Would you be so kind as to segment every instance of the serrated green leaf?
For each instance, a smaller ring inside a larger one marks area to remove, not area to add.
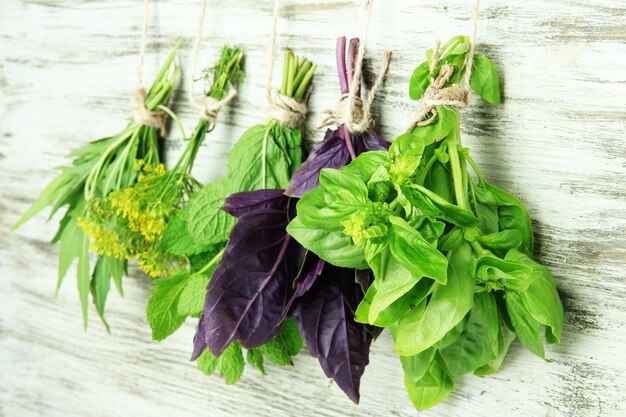
[[[256,348],[252,348],[247,351],[246,359],[248,363],[258,368],[263,376],[267,374],[264,367],[264,361],[262,353]]]
[[[160,247],[164,250],[175,255],[186,256],[192,256],[207,251],[211,246],[196,243],[189,232],[188,227],[188,221],[190,213],[189,203],[180,210],[169,220],[159,243]]]
[[[178,304],[181,293],[185,287],[189,278],[189,273],[185,271],[167,278],[159,279],[152,288],[146,311],[147,320],[152,330],[152,336],[154,340],[160,341],[165,339],[180,327],[184,322],[186,317],[178,314]]]
[[[196,316],[202,313],[203,308],[206,295],[206,289],[211,273],[205,274],[194,274],[188,278],[184,287],[180,293],[177,308],[178,315],[186,317],[187,316]]]
[[[228,178],[223,178],[207,185],[195,194],[188,203],[189,210],[188,225],[188,231],[196,245],[213,245],[227,240],[230,233],[236,222],[234,217],[222,210],[224,204],[224,200],[234,190]]]
[[[224,351],[221,356],[217,358],[217,368],[222,376],[224,377],[226,384],[231,385],[237,382],[242,376],[244,369],[244,360],[241,345],[236,342],[232,342]]]
[[[196,359],[196,362],[198,369],[208,376],[212,375],[215,370],[217,366],[217,358],[211,353],[209,349],[205,349],[203,353]]]
[[[281,366],[292,365],[291,357],[297,355],[304,345],[299,333],[296,322],[293,318],[287,318],[283,324],[280,333],[264,345],[260,346],[258,349],[269,361],[276,365]]]

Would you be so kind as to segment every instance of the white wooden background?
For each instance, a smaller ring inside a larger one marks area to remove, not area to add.
[[[121,130],[129,113],[135,75],[142,8],[140,0],[1,0],[0,9],[0,417],[51,416],[417,416],[403,389],[401,367],[386,333],[375,344],[362,384],[361,406],[354,406],[324,375],[316,360],[302,353],[292,369],[269,367],[267,377],[249,368],[239,384],[228,388],[218,376],[206,378],[189,361],[193,323],[162,344],[152,342],[144,316],[150,281],[133,268],[122,299],[112,291],[107,307],[113,335],[105,333],[92,309],[88,333],[83,332],[74,279],[69,275],[58,298],[54,299],[58,248],[47,245],[57,225],[39,216],[12,235],[5,233],[56,172],[52,168],[67,162],[64,155],[92,139]],[[490,180],[518,195],[529,208],[537,232],[537,257],[554,272],[567,311],[562,345],[548,348],[554,363],[546,364],[515,344],[500,373],[486,378],[466,377],[448,400],[423,416],[501,417],[518,416],[626,416],[626,316],[625,312],[626,282],[626,6],[622,0],[484,0],[478,34],[479,47],[495,61],[503,77],[504,105],[495,109],[474,98],[474,106],[463,113],[463,137]],[[387,83],[377,103],[378,130],[389,140],[399,134],[417,107],[407,97],[409,75],[435,39],[467,32],[470,0],[376,0],[368,43],[370,79],[384,48],[395,53]],[[216,178],[224,171],[227,152],[246,127],[265,121],[263,90],[267,68],[266,53],[272,5],[270,0],[210,1],[202,63],[211,63],[223,43],[239,43],[246,51],[248,76],[238,98],[202,150],[196,173],[203,182]],[[280,46],[289,45],[318,64],[307,139],[317,142],[322,134],[311,129],[325,107],[334,105],[339,89],[334,64],[334,40],[341,34],[358,35],[361,27],[361,0],[284,0],[279,19]],[[200,1],[190,0],[153,1],[145,79],[151,80],[173,35],[188,38],[181,60],[187,65]],[[197,120],[181,93],[175,107],[190,131]],[[172,161],[183,148],[175,130],[167,139],[167,158]]]

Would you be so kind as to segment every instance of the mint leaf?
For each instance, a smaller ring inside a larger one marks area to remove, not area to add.
[[[216,368],[217,364],[217,358],[211,353],[209,349],[206,349],[196,360],[197,368],[202,371],[205,375],[209,376],[212,375]]]
[[[180,210],[169,220],[161,238],[160,247],[164,250],[175,255],[188,256],[199,254],[209,249],[208,245],[196,243],[188,232],[188,224],[190,212],[189,205],[186,206]]]
[[[274,364],[279,366],[292,365],[291,357],[297,355],[303,346],[303,342],[299,334],[296,322],[293,318],[289,318],[284,322],[280,333],[264,345],[260,346],[258,349],[268,360]]]
[[[156,285],[152,287],[151,293],[146,309],[147,320],[152,330],[152,336],[154,340],[160,341],[165,339],[180,327],[184,322],[186,317],[178,314],[178,303],[181,293],[185,287],[190,274],[186,271],[166,278],[157,280]]]
[[[244,368],[244,362],[242,350],[240,344],[236,342],[231,343],[217,360],[217,367],[221,375],[224,377],[226,384],[230,385],[236,383],[242,376]]]
[[[202,312],[204,304],[206,292],[206,287],[209,280],[210,274],[194,274],[188,278],[185,285],[180,293],[177,308],[177,314],[181,316],[199,316]]]
[[[259,349],[253,348],[247,351],[246,359],[248,363],[258,368],[263,375],[267,375],[264,367],[264,363],[263,356]]]
[[[223,178],[207,185],[193,196],[188,203],[189,211],[188,225],[187,229],[194,242],[199,245],[213,245],[227,240],[230,233],[236,222],[235,218],[222,210],[225,198],[230,195],[233,189],[231,184],[228,178]]]
[[[203,353],[196,360],[198,368],[209,377],[217,368],[221,374],[224,378],[227,385],[235,384],[242,376],[244,368],[244,360],[241,345],[237,342],[232,342],[226,349],[221,356],[216,357],[211,353],[209,349],[205,349]],[[262,357],[261,364],[260,370],[262,367]]]

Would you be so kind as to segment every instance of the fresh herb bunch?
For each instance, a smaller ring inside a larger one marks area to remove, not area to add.
[[[339,267],[373,270],[374,280],[355,312],[355,321],[391,329],[395,342],[394,349],[400,356],[405,375],[405,387],[416,409],[427,409],[444,400],[454,388],[454,378],[470,372],[481,376],[497,372],[511,343],[516,337],[532,352],[545,359],[541,327],[546,326],[545,339],[547,343],[559,343],[563,324],[563,311],[555,280],[547,268],[533,260],[533,234],[531,221],[524,207],[517,198],[487,182],[466,148],[461,146],[459,110],[438,104],[428,115],[432,123],[422,123],[394,141],[388,152],[377,151],[363,153],[343,169],[322,169],[319,187],[306,193],[297,204],[297,217],[287,226],[290,235],[326,262]],[[411,80],[411,97],[418,100],[432,83],[440,84],[437,89],[457,89],[465,74],[469,44],[468,37],[458,36],[436,51],[429,50],[428,61],[417,68]],[[483,55],[475,54],[470,82],[472,89],[486,100],[496,105],[500,99],[498,75],[492,63]],[[468,172],[470,166],[479,180],[474,181]]]
[[[214,122],[201,118],[185,149],[173,169],[166,171],[162,164],[155,167],[138,162],[145,175],[140,176],[137,183],[122,190],[111,192],[103,202],[98,202],[96,211],[86,219],[79,219],[79,223],[88,234],[99,254],[130,260],[133,256],[138,260],[139,268],[153,278],[174,274],[185,266],[184,258],[169,253],[161,248],[160,241],[168,222],[186,203],[192,194],[200,189],[200,185],[191,173],[196,156],[208,132],[214,128]],[[205,78],[210,86],[205,95],[215,100],[221,100],[230,86],[243,78],[242,62],[243,54],[241,48],[225,46],[218,61],[215,66],[205,70]]]
[[[224,254],[230,250],[226,243],[236,222],[236,211],[230,211],[224,201],[229,195],[237,192],[270,188],[286,188],[293,174],[300,166],[302,158],[302,144],[300,127],[287,125],[271,117],[265,124],[254,126],[246,131],[234,146],[229,156],[227,176],[207,185],[189,199],[189,203],[168,222],[160,244],[162,249],[173,255],[187,257],[191,266],[188,270],[157,281],[148,304],[147,317],[155,340],[163,340],[177,330],[188,317],[197,317],[201,315],[205,299],[207,285]],[[265,343],[245,352],[238,343],[233,343],[214,355],[199,343],[194,355],[199,368],[208,375],[217,368],[228,383],[234,383],[241,377],[244,367],[244,353],[248,363],[255,365],[264,373],[264,358],[277,365],[291,364],[291,358],[301,350],[303,344],[294,321],[289,320]],[[285,59],[280,94],[301,103],[306,101],[311,81],[316,65],[303,58],[295,56],[288,48],[285,52]]]
[[[223,355],[242,346],[252,351],[265,348],[294,317],[311,353],[318,358],[326,375],[333,378],[352,400],[358,403],[360,378],[369,360],[369,350],[375,331],[369,326],[344,318],[350,317],[364,296],[361,284],[367,285],[371,279],[353,269],[339,268],[324,263],[314,253],[309,253],[288,235],[286,229],[298,196],[317,186],[320,169],[327,167],[341,168],[354,156],[369,149],[386,150],[389,144],[371,132],[354,133],[342,124],[335,130],[329,129],[321,143],[316,145],[305,162],[294,174],[286,192],[282,189],[266,189],[236,193],[227,198],[224,210],[237,218],[223,256],[208,285],[203,314],[199,322],[194,356],[200,354]],[[358,47],[358,39],[353,39],[346,57],[346,38],[339,38],[337,46],[338,71],[342,93],[347,94]]]
[[[99,205],[97,201],[104,198],[111,192],[121,190],[135,183],[140,175],[135,160],[142,160],[146,166],[157,166],[160,161],[158,149],[159,128],[146,125],[131,119],[126,128],[118,134],[97,140],[69,154],[73,161],[72,165],[61,167],[61,172],[46,188],[25,214],[12,228],[15,229],[48,206],[52,207],[50,218],[62,207],[68,206],[52,243],[60,243],[57,291],[74,259],[78,258],[77,276],[79,297],[81,302],[85,329],[88,321],[88,301],[90,292],[100,318],[108,329],[104,316],[105,303],[112,278],[118,290],[122,294],[122,278],[127,268],[126,259],[120,259],[110,254],[99,254],[94,269],[90,269],[89,252],[89,238],[79,225],[79,219],[88,218]],[[143,105],[150,112],[161,111],[172,114],[166,107],[180,74],[180,69],[173,61],[182,41],[178,41],[169,53],[150,90],[146,93]]]

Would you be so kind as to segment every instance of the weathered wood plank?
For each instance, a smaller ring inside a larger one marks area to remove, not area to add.
[[[376,342],[363,382],[361,406],[354,406],[324,376],[316,360],[303,353],[296,360],[296,369],[270,368],[266,378],[249,369],[240,384],[228,388],[219,377],[205,378],[188,361],[193,322],[165,343],[153,343],[143,316],[150,282],[135,269],[126,281],[124,298],[111,294],[108,313],[114,334],[107,336],[92,313],[89,332],[83,333],[75,287],[70,275],[57,299],[53,299],[58,249],[46,243],[56,227],[41,215],[12,235],[5,233],[54,174],[52,167],[65,163],[65,154],[89,140],[121,129],[128,114],[135,77],[141,9],[140,1],[4,0],[0,7],[0,236],[0,416],[208,415],[213,416],[352,416],[417,415],[404,393],[401,370],[387,333]],[[502,70],[505,102],[497,109],[475,100],[462,119],[464,139],[488,178],[518,195],[526,203],[535,222],[538,241],[537,257],[551,268],[559,282],[567,312],[562,345],[548,349],[555,362],[546,365],[516,344],[500,373],[488,378],[464,377],[449,400],[423,416],[620,416],[626,413],[625,315],[626,225],[626,6],[622,1],[484,0],[479,29],[480,46]],[[417,106],[407,98],[408,77],[434,39],[450,37],[467,29],[470,0],[430,1],[389,0],[376,2],[369,36],[367,72],[375,73],[383,49],[393,50],[394,56],[387,83],[378,100],[378,131],[389,140],[401,132]],[[247,53],[248,76],[234,105],[223,117],[199,156],[197,176],[205,182],[222,174],[229,149],[245,128],[266,118],[262,111],[271,2],[256,0],[225,2],[210,0],[202,63],[210,63],[222,43],[240,43]],[[361,26],[359,1],[284,0],[279,23],[279,46],[289,45],[318,64],[306,139],[317,142],[322,134],[313,130],[325,107],[334,105],[338,92],[333,49],[337,35],[357,35]],[[145,79],[150,79],[167,49],[171,34],[191,38],[195,31],[198,1],[187,0],[154,1]],[[181,93],[175,107],[190,130],[196,119]],[[174,130],[166,142],[167,158],[174,159],[183,148]],[[191,50],[189,41],[181,59],[185,65]]]

